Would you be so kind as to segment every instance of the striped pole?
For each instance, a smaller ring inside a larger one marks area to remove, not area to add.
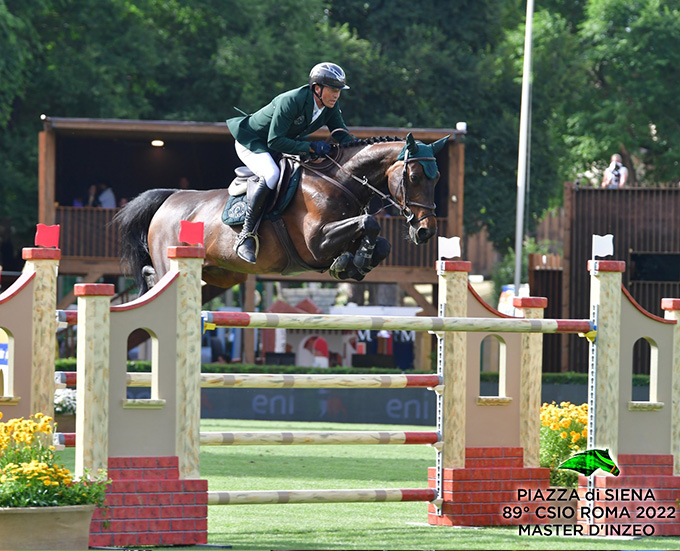
[[[208,505],[239,505],[305,503],[340,503],[369,502],[429,502],[435,500],[437,496],[435,489],[369,489],[365,490],[347,489],[338,489],[336,490],[302,490],[280,491],[218,491],[208,492]]]
[[[299,329],[309,328],[318,329],[353,330],[402,330],[425,331],[484,332],[519,333],[589,333],[593,327],[590,320],[552,319],[514,319],[397,316],[390,317],[298,314],[279,314],[255,312],[228,312],[204,311],[202,315],[205,328],[225,327],[274,328]]]
[[[76,433],[63,433],[57,432],[59,433],[54,433],[53,438],[55,445],[63,447],[76,447]]]
[[[291,374],[202,374],[202,387],[263,388],[408,388],[430,388],[438,386],[441,382],[438,375],[362,375]]]
[[[436,444],[441,440],[438,432],[370,431],[302,431],[280,432],[256,431],[258,432],[200,432],[200,445],[232,445],[236,446],[249,445],[387,445],[402,444],[411,445]]]
[[[441,384],[441,378],[436,374],[420,375],[337,375],[315,374],[245,374],[241,373],[227,374],[202,373],[201,378],[201,387],[206,388],[305,388],[309,389],[322,388],[341,388],[351,389],[360,388],[375,389],[398,388],[434,388]],[[151,373],[127,373],[127,387],[151,387]],[[57,384],[63,386],[76,386],[77,381],[76,372],[57,372],[54,377]]]

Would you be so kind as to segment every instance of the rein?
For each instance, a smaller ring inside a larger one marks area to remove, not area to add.
[[[394,200],[390,194],[386,194],[381,191],[369,183],[368,179],[366,177],[360,178],[353,174],[347,170],[341,165],[336,161],[327,155],[326,154],[326,158],[334,164],[341,170],[347,174],[353,179],[358,182],[363,186],[369,188],[373,193],[377,195],[383,200],[385,200],[392,204],[393,206],[401,211],[403,210],[401,206]]]
[[[301,164],[304,168],[308,170],[317,176],[327,181],[333,185],[341,191],[357,205],[360,209],[364,207],[357,196],[351,191],[346,187],[336,180],[303,162]],[[365,183],[352,175],[351,176],[356,179],[363,184]],[[364,185],[368,185],[367,181]]]
[[[436,204],[428,205],[412,201],[408,201],[406,183],[408,179],[407,168],[409,162],[416,161],[434,161],[435,157],[409,157],[407,151],[404,161],[404,168],[402,174],[402,179],[400,185],[402,191],[403,205],[398,204],[389,193],[384,193],[371,184],[366,177],[360,178],[350,172],[329,156],[325,155],[326,158],[337,167],[363,186],[368,188],[383,200],[388,202],[397,209],[406,219],[407,223],[411,223],[415,216],[409,207],[416,206],[432,211],[415,220],[417,223],[431,216],[435,216]],[[338,181],[311,168],[308,164],[304,164],[305,167],[314,173],[344,190],[347,190]],[[384,206],[379,210],[384,210]]]

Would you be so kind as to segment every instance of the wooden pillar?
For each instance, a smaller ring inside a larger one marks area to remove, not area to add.
[[[521,337],[520,397],[520,442],[524,452],[524,467],[540,467],[539,453],[540,443],[540,417],[541,395],[542,353],[543,334],[539,333],[523,333]],[[544,310],[547,306],[547,298],[541,297],[514,297],[513,302],[513,307],[522,309],[525,319],[542,319],[544,315]]]
[[[664,298],[661,302],[661,307],[664,311],[664,318],[676,321],[673,332],[672,372],[671,429],[671,450],[674,460],[674,469],[673,474],[677,476],[680,475],[680,299],[668,298]]]
[[[39,186],[38,205],[38,212],[39,222],[49,225],[54,224],[55,220],[55,186],[56,164],[56,145],[55,132],[46,130],[39,133],[38,166],[38,182]]]
[[[466,351],[467,335],[463,332],[445,332],[438,344],[441,357],[439,361],[443,361],[443,385],[442,438],[443,442],[442,455],[442,464],[444,468],[465,468],[466,427],[466,382],[467,356]],[[472,264],[467,261],[438,261],[437,266],[439,285],[439,316],[454,317],[467,317],[468,275]]]
[[[255,364],[255,329],[244,329],[242,341],[242,363]],[[248,312],[255,312],[256,277],[253,275],[249,275],[247,281],[241,284],[243,287],[243,311]]]
[[[615,458],[618,451],[619,405],[621,296],[622,274],[625,270],[625,261],[589,261],[588,267],[591,272],[591,309],[597,308],[596,323],[596,361],[597,369],[595,385],[596,399],[594,417],[594,447],[609,450]],[[590,410],[588,415],[594,415]]]
[[[178,246],[168,248],[168,255],[171,265],[171,270],[177,270],[180,274],[177,288],[178,296],[178,307],[176,325],[177,349],[176,372],[177,397],[176,418],[176,448],[179,461],[179,474],[181,479],[199,478],[200,415],[201,389],[201,272],[205,251],[203,246]]]
[[[114,293],[114,284],[75,284],[74,293],[78,298],[77,373],[76,454],[75,476],[84,477],[86,469],[95,473],[100,469],[108,469],[109,407],[109,361],[110,339],[110,298]]]
[[[447,215],[447,221],[446,236],[463,236],[464,191],[464,174],[465,156],[464,145],[462,135],[456,135],[455,140],[449,143],[448,150],[449,172],[448,178]]]
[[[30,409],[31,414],[40,412],[51,417],[54,415],[54,367],[56,344],[56,331],[57,327],[55,313],[56,308],[57,274],[61,253],[60,249],[42,248],[24,248],[22,252],[22,258],[26,261],[23,272],[36,272],[33,301],[32,320],[33,333],[32,342]]]

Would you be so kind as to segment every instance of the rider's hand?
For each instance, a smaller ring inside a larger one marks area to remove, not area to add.
[[[322,156],[326,155],[331,151],[331,146],[327,142],[321,141],[310,142],[310,152],[317,156]]]

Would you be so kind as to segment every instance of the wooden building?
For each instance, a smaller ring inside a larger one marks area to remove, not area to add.
[[[123,198],[130,199],[149,188],[179,188],[180,177],[187,177],[191,189],[211,189],[227,186],[233,176],[234,169],[241,164],[234,151],[233,138],[224,123],[90,119],[43,117],[44,127],[39,134],[39,223],[60,224],[62,255],[60,274],[81,276],[84,282],[96,281],[103,276],[121,276],[118,238],[109,223],[117,210],[74,206],[74,200],[85,195],[89,185],[105,182],[110,185],[119,201]],[[409,131],[419,140],[429,143],[449,134],[448,144],[437,156],[441,177],[437,193],[437,212],[439,236],[463,236],[464,176],[464,131],[449,129],[418,129],[367,127],[351,127],[351,131],[356,137],[388,136],[405,136]],[[436,284],[435,264],[436,238],[420,247],[406,241],[403,217],[379,216],[383,234],[391,241],[393,248],[387,260],[367,276],[366,283],[397,282],[422,306],[431,311],[432,306],[412,286],[421,283]],[[308,273],[286,279],[333,281],[327,274]],[[329,134],[319,131],[314,137],[323,140]],[[162,147],[151,146],[152,140],[163,140]],[[282,276],[258,276],[258,279],[282,279]]]
[[[589,318],[590,276],[586,265],[592,254],[592,235],[614,235],[614,255],[607,258],[627,262],[621,282],[636,302],[653,316],[662,317],[661,298],[680,298],[680,188],[627,188],[611,190],[581,186],[568,181],[564,188],[563,233],[563,257],[534,255],[530,256],[530,281],[532,293],[549,297],[549,304],[559,305],[546,312],[546,317]],[[588,372],[588,342],[574,335],[551,336],[544,339],[544,371]],[[634,350],[634,373],[648,373],[650,349],[646,342],[638,342]]]
[[[612,234],[614,238],[614,259],[626,262],[623,284],[638,304],[652,314],[662,317],[661,298],[680,298],[680,188],[625,188],[613,190],[587,187],[566,183],[564,200],[566,223],[564,233],[564,248],[562,312],[564,317],[587,318],[590,314],[588,305],[590,288],[589,274],[586,265],[592,254],[592,235]],[[587,372],[587,346],[581,338],[569,336],[565,352],[570,370]],[[645,373],[648,368],[645,347],[641,346],[635,362],[636,372]]]

